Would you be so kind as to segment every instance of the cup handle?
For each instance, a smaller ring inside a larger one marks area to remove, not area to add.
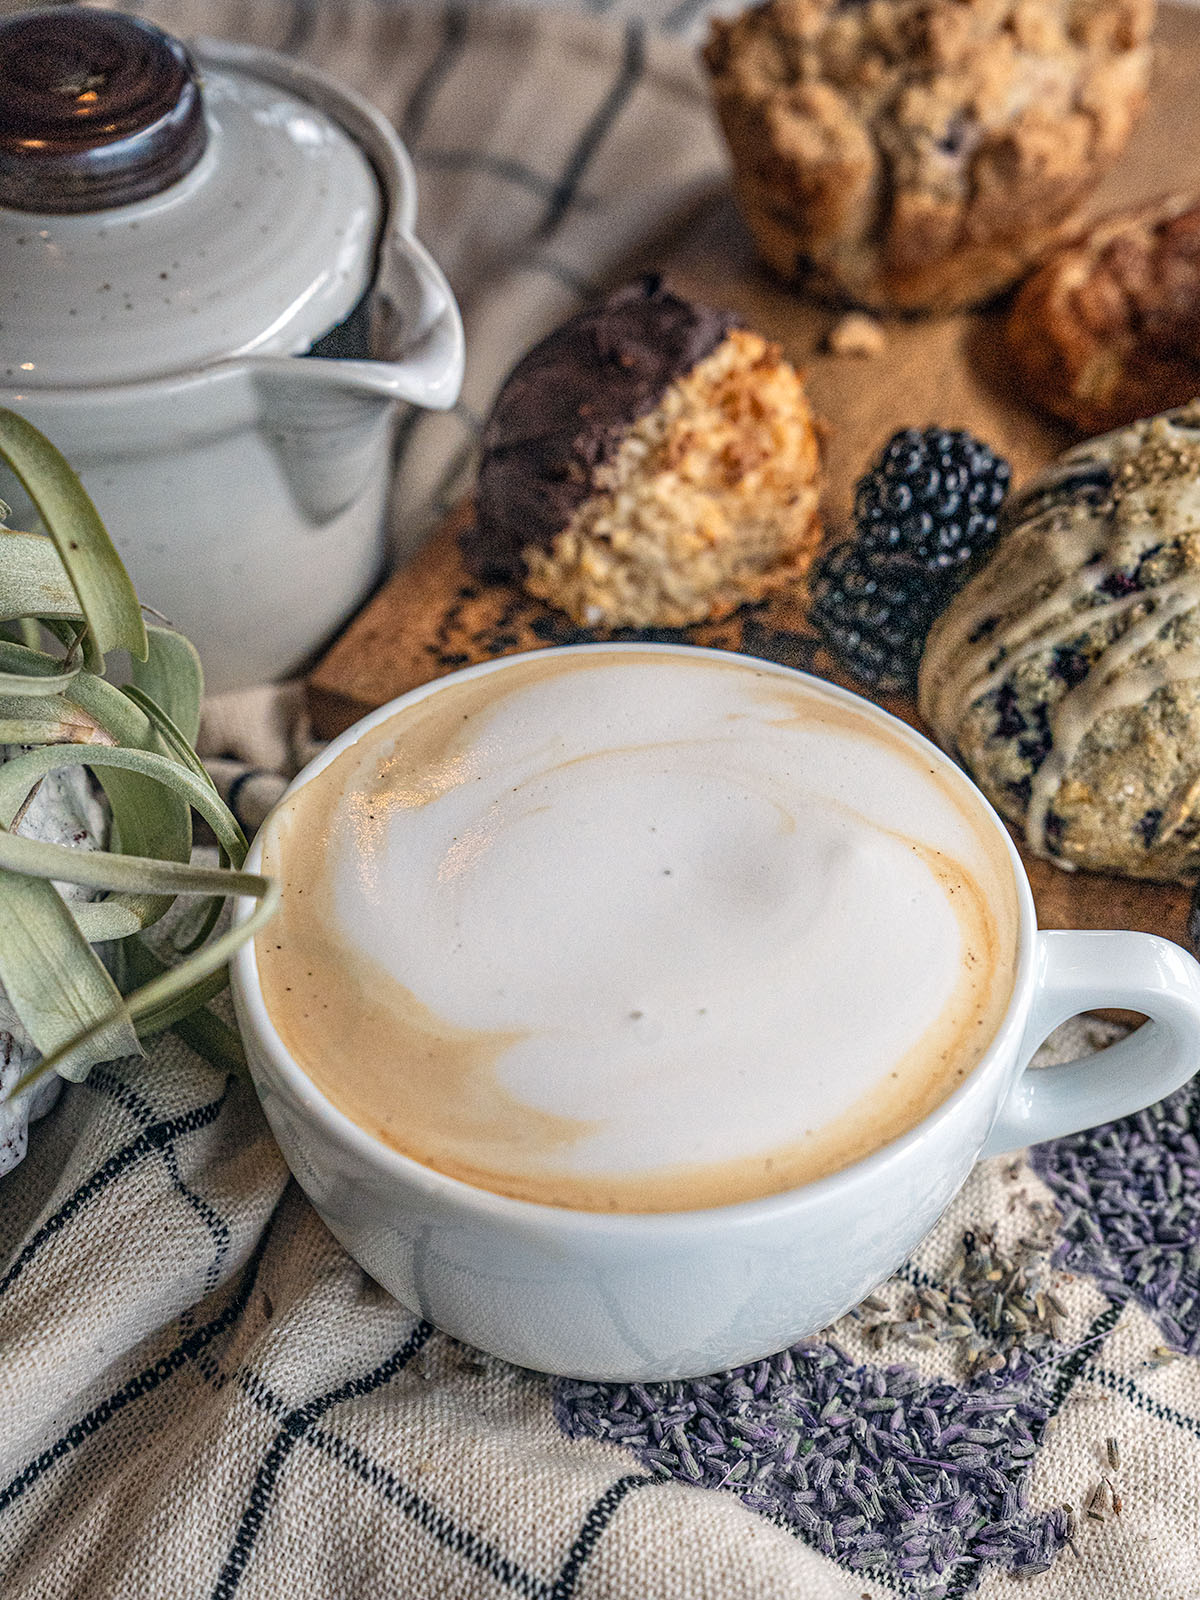
[[[1116,931],[1057,931],[1036,933],[1035,995],[1021,1047],[1022,1068],[999,1112],[982,1154],[999,1155],[1126,1116],[1158,1101],[1181,1086],[1200,1066],[1200,965],[1177,944],[1155,935]],[[1151,1020],[1123,1039],[1087,1058],[1034,1071],[1027,1070],[1034,1052],[1056,1026],[1083,1011],[1098,1006],[1126,1008],[1144,1013]]]

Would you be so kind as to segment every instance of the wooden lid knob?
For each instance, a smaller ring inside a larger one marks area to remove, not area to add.
[[[85,8],[63,7],[22,13],[0,22],[0,204],[16,210],[56,214],[98,211],[140,200],[168,188],[193,167],[205,150],[207,132],[194,64],[181,43],[137,18]]]

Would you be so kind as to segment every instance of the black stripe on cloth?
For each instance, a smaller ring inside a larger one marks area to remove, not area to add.
[[[628,102],[644,71],[645,63],[645,29],[640,19],[630,19],[626,24],[622,62],[610,90],[582,132],[565,165],[538,231],[543,239],[557,227],[575,202],[578,187],[590,163]]]
[[[348,1469],[400,1510],[441,1546],[458,1555],[496,1580],[506,1588],[531,1600],[557,1600],[558,1591],[547,1582],[527,1572],[519,1562],[506,1556],[478,1534],[455,1523],[443,1509],[435,1506],[397,1479],[391,1471],[373,1460],[357,1447],[336,1436],[318,1430],[309,1436],[309,1442]]]
[[[416,154],[414,160],[418,167],[424,166],[445,171],[477,171],[524,189],[539,199],[549,201],[556,195],[558,188],[556,181],[541,174],[517,161],[485,152],[466,149],[425,149]],[[593,197],[581,197],[576,203],[581,207],[594,207],[597,202]]]
[[[304,1442],[348,1469],[414,1522],[440,1545],[453,1551],[518,1593],[528,1596],[530,1600],[552,1600],[550,1583],[533,1576],[478,1535],[457,1525],[448,1515],[401,1482],[393,1472],[344,1439],[318,1428],[308,1431]],[[281,1422],[289,1409],[254,1372],[240,1371],[235,1380],[255,1405]]]
[[[235,1381],[256,1407],[281,1422],[287,1416],[289,1409],[286,1403],[271,1390],[256,1373],[243,1368],[236,1373]]]
[[[897,1270],[894,1276],[915,1288],[939,1287],[940,1282],[919,1268],[912,1261],[906,1261]]]
[[[691,21],[705,9],[706,0],[680,0],[663,18],[661,24],[663,30],[670,33],[682,31]]]
[[[423,1321],[416,1326],[406,1342],[385,1361],[366,1376],[354,1379],[288,1412],[254,1479],[247,1504],[212,1593],[212,1600],[229,1600],[236,1592],[251,1558],[259,1532],[270,1510],[276,1484],[282,1469],[296,1444],[327,1411],[349,1399],[362,1398],[388,1383],[402,1371],[434,1334],[433,1324]]]
[[[254,1287],[271,1229],[269,1222],[246,1264],[237,1293],[219,1314],[186,1336],[169,1353],[143,1369],[76,1422],[49,1447],[35,1458],[0,1491],[0,1513],[16,1501],[56,1463],[72,1453],[127,1407],[161,1387],[189,1363],[195,1361],[213,1340],[233,1327],[243,1314]]]
[[[292,13],[285,36],[278,48],[285,53],[299,53],[308,42],[313,32],[317,18],[317,0],[292,0]]]
[[[1089,1354],[1095,1345],[1116,1326],[1124,1308],[1123,1303],[1110,1301],[1109,1305],[1093,1322],[1084,1339],[1065,1355],[1052,1391],[1050,1409],[1052,1414],[1060,1410],[1084,1366],[1089,1361]]]
[[[443,17],[443,36],[435,56],[419,79],[410,96],[399,124],[400,136],[411,149],[422,134],[438,92],[459,60],[466,42],[468,21],[468,8],[455,5],[447,8]]]
[[[356,1445],[317,1427],[304,1434],[305,1442],[348,1469],[414,1522],[439,1545],[457,1554],[511,1590],[532,1600],[572,1600],[582,1571],[620,1505],[630,1492],[666,1481],[653,1476],[630,1474],[611,1484],[588,1511],[557,1578],[553,1582],[536,1577],[477,1534],[456,1524],[442,1508],[436,1507]],[[256,1406],[282,1423],[288,1415],[286,1406],[255,1373],[244,1370],[237,1374],[236,1382]]]
[[[231,782],[225,796],[225,803],[238,823],[248,835],[255,831],[254,827],[248,825],[238,812],[238,801],[242,791],[248,783],[256,778],[266,776],[278,776],[267,769],[248,767]]]
[[[1123,1311],[1123,1302],[1109,1301],[1104,1311],[1099,1314],[1089,1328],[1084,1338],[1073,1346],[1039,1364],[1057,1368],[1057,1374],[1048,1402],[1049,1414],[1053,1415],[1060,1410],[1096,1344],[1102,1341],[1115,1327]],[[938,1281],[910,1262],[903,1263],[894,1276],[916,1288],[940,1286]]]
[[[600,286],[549,255],[539,252],[532,252],[514,259],[510,264],[514,269],[532,271],[545,274],[567,289],[582,301],[587,302],[599,296]]]
[[[180,1175],[177,1152],[174,1143],[170,1141],[160,1147],[159,1152],[174,1188],[207,1228],[213,1240],[214,1252],[205,1276],[204,1295],[211,1293],[220,1281],[222,1267],[232,1242],[231,1226],[205,1198],[187,1186]],[[89,1075],[89,1083],[113,1099],[134,1118],[144,1130],[156,1122],[156,1113],[147,1100],[129,1085],[112,1076],[108,1068],[94,1068]],[[226,1080],[226,1091],[232,1083],[231,1078]]]
[[[1082,1379],[1096,1383],[1127,1400],[1140,1410],[1158,1420],[1169,1423],[1200,1438],[1200,1420],[1163,1403],[1146,1393],[1130,1378],[1089,1362],[1085,1364],[1080,1375]]]
[[[664,1481],[652,1476],[637,1474],[629,1474],[615,1481],[594,1504],[585,1517],[579,1533],[551,1590],[551,1600],[571,1600],[585,1565],[609,1526],[618,1508],[631,1493]]]
[[[37,1230],[24,1246],[0,1282],[0,1295],[10,1288],[44,1244],[56,1235],[87,1205],[139,1160],[170,1145],[179,1138],[208,1126],[220,1115],[233,1080],[230,1076],[217,1099],[173,1118],[163,1120],[143,1129],[136,1138],[108,1157]]]

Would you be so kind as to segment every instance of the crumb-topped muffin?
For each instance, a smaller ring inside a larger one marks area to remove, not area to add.
[[[1194,881],[1200,873],[1200,402],[1137,424],[1075,448],[1030,483],[1008,509],[1005,533],[988,565],[963,589],[931,631],[920,669],[919,707],[945,748],[958,756],[1002,814],[1022,826],[1031,849],[1064,865],[1165,881]]]
[[[1200,205],[1195,197],[1174,196],[1105,217],[1085,234],[1053,252],[1020,289],[1006,323],[1006,342],[1023,395],[1084,433],[1101,432],[1188,402],[1200,392]]]
[[[726,314],[693,304],[650,278],[624,287],[561,326],[527,354],[505,382],[484,431],[474,527],[463,540],[467,561],[479,575],[521,581],[528,591],[589,628],[677,626],[718,618],[804,574],[819,544],[817,435],[800,376],[773,345]]]
[[[877,308],[947,310],[982,301],[1020,278],[1057,235],[1060,226],[1123,147],[1146,94],[1154,0],[769,0],[732,20],[714,19],[706,54],[718,114],[732,154],[738,201],[765,260],[775,271],[819,292]]]

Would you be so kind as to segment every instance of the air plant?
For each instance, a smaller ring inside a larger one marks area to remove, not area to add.
[[[205,1006],[225,986],[227,958],[273,913],[278,894],[271,880],[241,871],[247,842],[194,751],[202,691],[201,663],[189,641],[169,627],[147,624],[129,577],[87,493],[61,454],[22,417],[0,408],[0,458],[20,482],[45,532],[16,531],[0,516],[0,946],[0,1173],[23,1155],[25,1119],[52,1074],[79,1081],[99,1062],[143,1054],[144,1039],[172,1026],[210,1058],[234,1066],[242,1059],[237,1035]],[[181,896],[198,897],[203,906],[177,961],[163,963],[147,935]],[[92,809],[107,822],[107,848],[92,848],[81,827],[76,842],[60,842],[70,826],[45,827],[48,794]],[[193,812],[205,821],[218,843],[219,866],[192,864]],[[251,896],[258,906],[238,928],[213,935],[226,897]],[[114,651],[128,681],[118,684],[107,675]]]

